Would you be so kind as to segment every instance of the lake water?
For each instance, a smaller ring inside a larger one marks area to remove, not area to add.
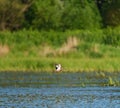
[[[113,74],[108,72],[104,73],[99,73],[95,72],[91,73],[84,73],[86,72],[80,73],[52,73],[26,72],[0,72],[0,108],[120,108],[120,85],[119,87],[120,79],[120,73],[117,72]],[[115,85],[109,86],[109,78],[111,77],[116,81],[117,79],[117,85]]]

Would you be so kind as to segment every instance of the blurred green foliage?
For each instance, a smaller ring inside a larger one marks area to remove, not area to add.
[[[69,37],[75,36],[77,38],[81,41],[89,42],[93,43],[110,44],[108,45],[119,46],[120,44],[120,27],[117,27],[113,29],[111,28],[101,29],[83,30],[68,30],[64,32],[60,31],[52,31],[54,30],[47,31],[29,30],[24,30],[26,29],[19,31],[15,32],[5,31],[6,32],[2,31],[0,33],[0,43],[3,44],[12,45],[16,47],[19,46],[23,46],[23,49],[25,49],[25,47],[29,47],[43,45],[47,44],[52,46],[54,47],[58,47],[62,45],[68,38]]]
[[[58,0],[38,0],[36,1],[35,1],[26,13],[26,22],[24,26],[26,26],[29,28],[37,29],[42,30],[42,29],[47,30],[53,29],[56,30],[76,29],[87,29],[94,28],[94,27],[98,28],[100,27],[100,23],[101,19],[99,12],[96,5],[94,1],[89,2],[88,0],[64,0],[66,1]]]
[[[100,28],[110,26],[115,27],[120,25],[120,1],[118,0],[70,0],[22,0],[0,0],[0,30],[12,30],[10,31],[20,30],[26,28],[26,29],[43,30],[49,30],[66,31],[64,30],[89,29]]]
[[[0,30],[12,30],[10,31],[20,30],[26,28],[26,29],[49,30],[65,31],[66,30],[86,29],[91,29],[104,27],[111,26],[115,27],[120,25],[120,16],[119,12],[120,8],[120,4],[119,0],[71,0],[23,0],[0,0]]]
[[[120,13],[119,15],[120,11],[120,1],[118,0],[96,0],[97,2],[98,8],[103,20],[103,22],[102,22],[105,27],[109,26],[116,27],[114,26],[119,26],[120,24]]]

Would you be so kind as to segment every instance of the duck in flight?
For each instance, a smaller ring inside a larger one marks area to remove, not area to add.
[[[62,69],[61,68],[61,64],[55,64],[55,68],[56,72],[60,72]]]

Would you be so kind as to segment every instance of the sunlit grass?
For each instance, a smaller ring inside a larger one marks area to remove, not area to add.
[[[75,58],[77,59],[72,58],[56,57],[52,58],[46,57],[38,58],[40,57],[30,57],[24,58],[24,57],[22,58],[4,58],[0,60],[0,70],[3,71],[13,70],[16,71],[50,71],[50,72],[54,71],[54,64],[57,63],[61,63],[63,68],[63,72],[81,72],[85,71],[88,72],[99,71],[112,72],[116,72],[120,71],[120,58]]]
[[[61,63],[61,64],[63,68],[63,72],[80,72],[87,71],[85,72],[98,71],[105,71],[109,72],[120,71],[120,48],[118,44],[107,44],[105,40],[104,39],[106,35],[107,34],[104,34],[103,30],[91,31],[91,33],[88,29],[87,31],[82,30],[74,31],[59,32],[51,31],[47,32],[43,31],[40,32],[35,30],[36,31],[30,31],[22,30],[24,31],[12,32],[0,32],[0,71],[9,71],[7,70],[16,71],[47,71],[54,71],[54,64],[57,63]],[[117,37],[120,34],[117,32],[115,33],[118,33]]]

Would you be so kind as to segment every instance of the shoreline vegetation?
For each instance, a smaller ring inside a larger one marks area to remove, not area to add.
[[[63,72],[84,72],[82,71],[89,72],[97,71],[114,72],[120,72],[120,27],[118,27],[113,29],[111,28],[102,29],[86,30],[76,30],[72,31],[68,30],[63,32],[50,30],[50,31],[27,30],[23,30],[14,32],[6,31],[1,31],[0,34],[0,71],[48,71],[53,72],[54,70],[54,65],[55,63],[59,63],[61,64],[63,68]]]
[[[100,59],[86,58],[77,59],[71,58],[4,58],[6,59],[1,59],[0,64],[0,71],[9,71],[18,72],[22,71],[35,72],[55,72],[54,64],[57,63],[61,63],[62,65],[62,72],[104,72],[120,72],[120,62],[119,64],[120,58],[105,58]]]

